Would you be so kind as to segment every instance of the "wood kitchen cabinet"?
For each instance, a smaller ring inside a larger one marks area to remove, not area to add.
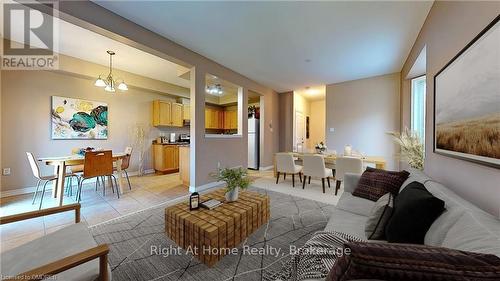
[[[175,145],[153,144],[153,160],[155,172],[160,173],[174,173],[179,171],[179,146]]]
[[[183,107],[183,119],[186,120],[190,120],[190,105],[186,104],[184,104]]]
[[[231,111],[224,111],[224,124],[223,128],[226,129],[237,129],[238,125],[237,116],[237,112],[233,110]]]
[[[183,127],[183,106],[182,104],[165,101],[159,100],[154,100],[153,103],[153,126],[162,126],[179,127]]]

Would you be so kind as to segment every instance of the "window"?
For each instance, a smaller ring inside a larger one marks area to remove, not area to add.
[[[422,143],[425,144],[425,110],[426,98],[425,100],[426,92],[426,76],[420,76],[422,77],[415,78],[411,80],[411,130],[416,132],[420,138]]]

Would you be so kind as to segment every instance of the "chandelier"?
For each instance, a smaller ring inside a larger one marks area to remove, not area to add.
[[[108,50],[107,52],[109,55],[109,73],[106,79],[104,81],[101,77],[101,75],[100,74],[94,84],[95,86],[100,87],[104,87],[104,90],[108,92],[115,92],[116,90],[115,88],[116,82],[113,77],[112,70],[112,58],[115,54],[115,52]],[[128,87],[123,80],[118,84],[118,89],[122,91],[127,91]]]
[[[207,84],[206,88],[206,92],[210,94],[217,95],[221,95],[223,94],[223,90],[221,85],[220,84],[217,84],[209,86]]]

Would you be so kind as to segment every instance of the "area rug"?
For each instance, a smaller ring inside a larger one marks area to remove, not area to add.
[[[183,250],[179,251],[176,244],[164,234],[164,208],[174,202],[166,203],[143,211],[91,227],[90,229],[97,243],[106,243],[110,246],[109,261],[112,271],[112,280],[261,280],[266,272],[279,270],[290,254],[302,246],[315,232],[323,230],[334,206],[332,205],[254,187],[248,190],[266,194],[270,197],[271,207],[271,214],[270,221],[247,238],[237,249],[233,254],[225,256],[214,266],[210,268],[200,262],[190,254]]]
[[[310,184],[306,183],[304,190],[297,176],[294,188],[292,185],[292,180],[290,176],[288,176],[285,181],[281,176],[277,185],[276,182],[276,178],[268,177],[261,177],[254,180],[253,186],[271,191],[279,192],[298,197],[300,197],[329,204],[336,205],[343,191],[342,187],[335,197],[335,181],[331,180],[331,185],[330,189],[325,182],[325,193],[323,193],[321,181],[313,179]]]

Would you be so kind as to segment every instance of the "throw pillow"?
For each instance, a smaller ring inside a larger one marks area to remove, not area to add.
[[[425,235],[431,225],[441,214],[445,210],[444,206],[445,202],[435,197],[420,183],[415,181],[407,185],[395,199],[394,204],[394,211],[389,221],[386,226],[385,231],[387,242],[404,243],[423,244]]]
[[[388,171],[368,167],[363,173],[358,183],[358,185],[352,194],[355,196],[361,197],[373,201],[377,201],[380,197],[389,192],[396,196],[398,193],[401,186],[406,180],[409,177],[410,173],[406,171]]]
[[[500,258],[495,255],[461,251],[453,249],[421,245],[356,242],[345,243],[345,252],[348,248],[351,253],[338,258],[325,280],[334,281],[360,279],[376,279],[396,281],[417,280],[477,280],[500,280]]]
[[[385,238],[385,227],[391,216],[393,211],[393,196],[391,193],[387,193],[379,198],[373,207],[367,221],[365,225],[365,232],[367,239],[372,240],[381,240]]]

